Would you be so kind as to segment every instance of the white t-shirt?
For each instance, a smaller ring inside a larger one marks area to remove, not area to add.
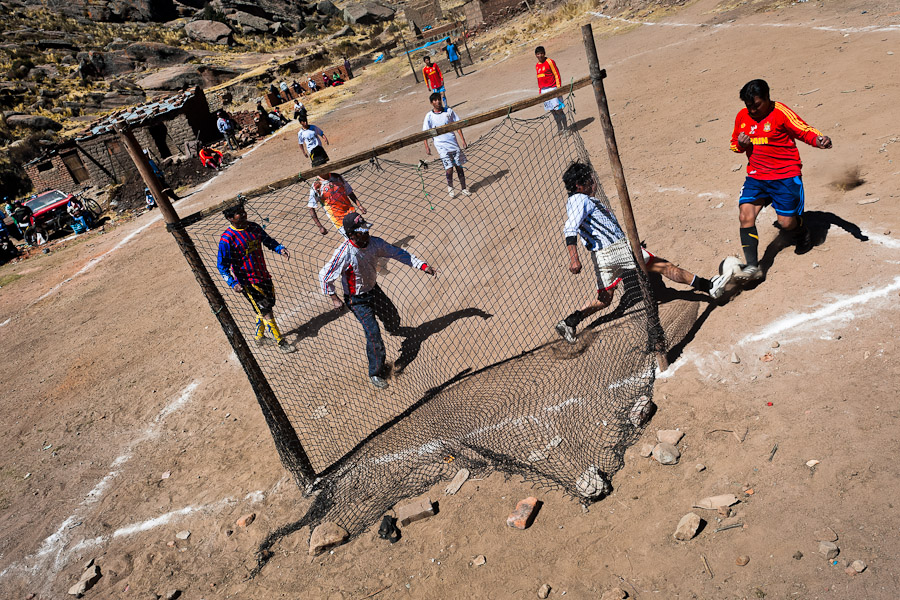
[[[314,125],[310,125],[309,129],[300,129],[298,133],[298,144],[305,144],[307,151],[310,152],[321,144],[318,139],[318,136],[324,135],[324,132],[318,127]]]
[[[459,121],[458,115],[451,109],[449,108],[440,113],[435,113],[433,110],[428,112],[423,123],[423,131],[425,131]],[[450,132],[438,135],[433,138],[434,144],[440,156],[445,156],[448,152],[460,150],[457,140],[455,132]]]

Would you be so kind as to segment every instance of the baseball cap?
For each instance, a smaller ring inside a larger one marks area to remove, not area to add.
[[[349,236],[352,233],[368,233],[371,224],[366,221],[362,216],[355,212],[350,212],[344,216],[342,223],[345,234]]]

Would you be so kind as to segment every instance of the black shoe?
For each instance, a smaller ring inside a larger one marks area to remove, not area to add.
[[[814,245],[811,233],[808,227],[802,226],[796,234],[796,238],[795,255],[802,255],[808,253],[814,246]]]

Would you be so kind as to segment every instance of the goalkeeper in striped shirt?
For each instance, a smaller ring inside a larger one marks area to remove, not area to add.
[[[272,278],[267,269],[262,249],[263,246],[290,260],[290,252],[270,236],[256,223],[248,221],[246,212],[242,204],[224,209],[223,214],[231,225],[221,236],[218,248],[217,265],[219,272],[230,287],[247,298],[257,315],[255,337],[256,344],[261,347],[265,342],[265,334],[267,330],[273,337],[280,350],[285,353],[295,352],[296,348],[284,339],[275,320],[273,312],[276,299]]]

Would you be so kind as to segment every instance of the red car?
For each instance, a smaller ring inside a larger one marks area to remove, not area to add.
[[[57,190],[51,190],[40,194],[24,203],[33,211],[32,224],[37,230],[44,231],[49,236],[56,232],[72,232],[72,218],[67,211],[67,204],[77,196]],[[96,219],[101,213],[100,207],[94,200],[83,198],[82,202],[86,210],[92,213]]]

